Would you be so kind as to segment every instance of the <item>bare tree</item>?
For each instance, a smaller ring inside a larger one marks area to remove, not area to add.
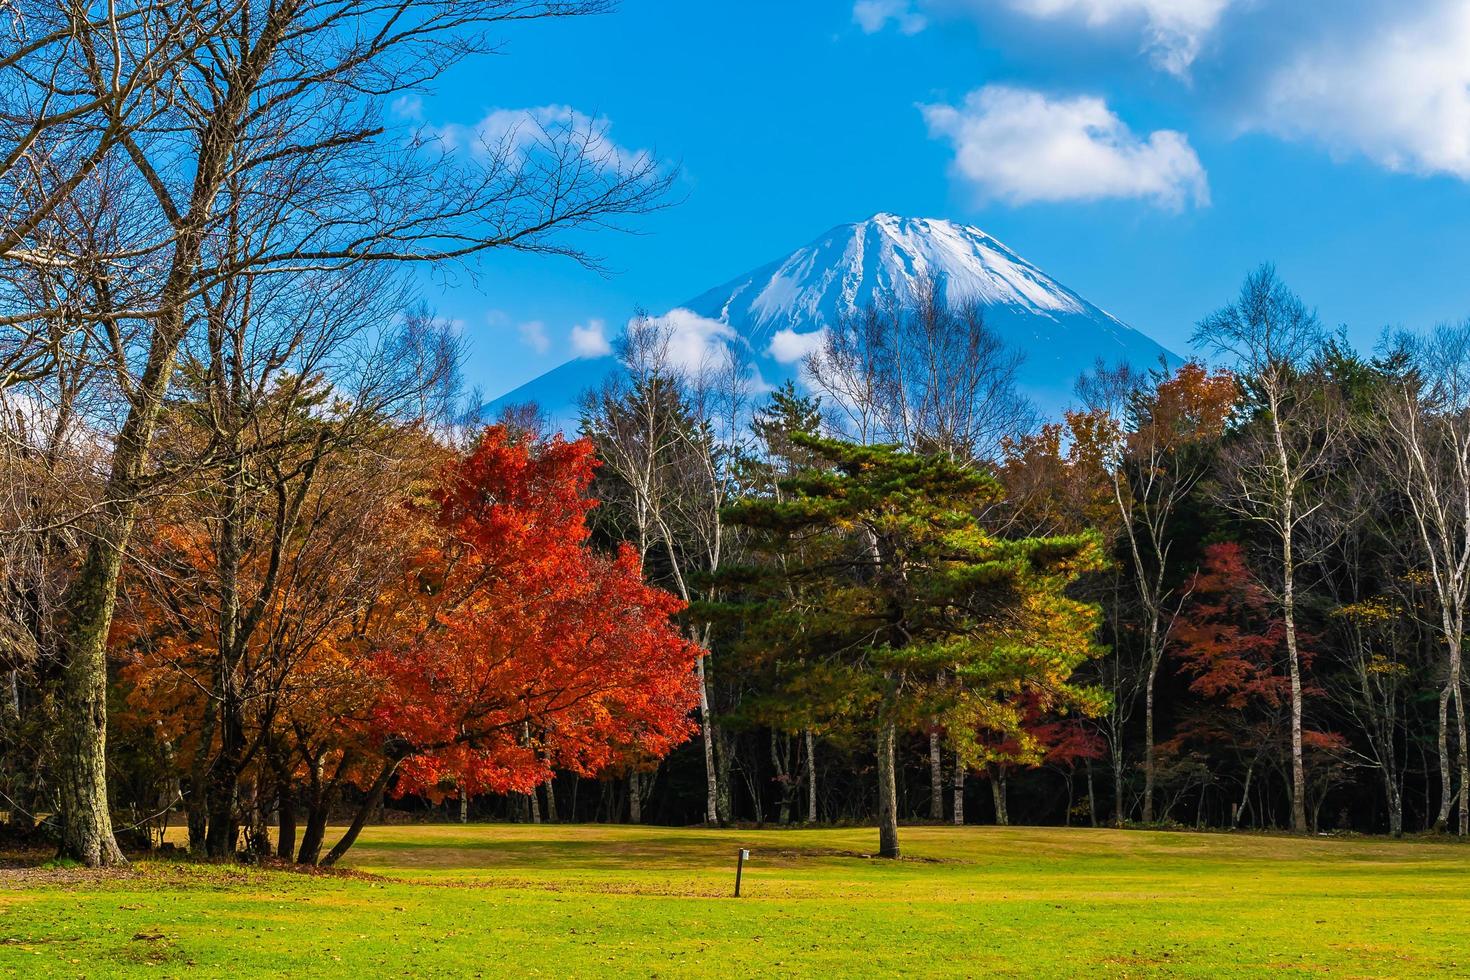
[[[1095,452],[1118,517],[1118,530],[1127,548],[1129,580],[1141,619],[1137,665],[1120,661],[1129,654],[1116,650],[1109,732],[1114,766],[1117,820],[1122,821],[1122,732],[1142,687],[1145,720],[1143,822],[1154,820],[1155,754],[1155,687],[1158,673],[1187,592],[1170,581],[1170,557],[1174,543],[1173,521],[1179,508],[1207,471],[1210,459],[1200,448],[1219,439],[1234,403],[1237,383],[1227,374],[1210,375],[1201,365],[1190,363],[1171,373],[1163,365],[1150,375],[1139,375],[1126,365],[1109,368],[1100,362],[1093,373],[1079,379],[1077,390],[1092,417],[1074,421],[1074,437],[1088,435],[1088,451]]]
[[[812,387],[823,395],[828,407],[830,425],[866,445],[884,438],[883,419],[895,399],[889,367],[892,339],[888,322],[875,304],[842,319],[823,335],[821,347],[803,359],[803,368]]]
[[[738,352],[723,344],[706,349],[695,363],[681,363],[675,354],[676,327],[667,321],[639,314],[630,323],[617,348],[624,374],[583,398],[582,427],[593,440],[606,471],[617,479],[606,491],[608,517],[624,522],[623,535],[632,539],[653,575],[653,566],[666,575],[674,591],[687,602],[714,596],[701,591],[695,580],[715,575],[729,556],[731,540],[720,514],[734,492],[729,467],[734,460],[734,441],[740,439],[749,391],[749,370]],[[724,743],[711,707],[710,623],[691,622],[689,635],[706,650],[695,666],[700,694],[699,708],[706,777],[705,819],[711,823],[729,821],[729,770],[732,752]]]
[[[1231,360],[1243,387],[1248,415],[1224,455],[1220,484],[1222,503],[1246,520],[1262,525],[1272,537],[1278,587],[1275,597],[1282,613],[1290,676],[1292,828],[1300,834],[1307,831],[1302,733],[1302,674],[1297,612],[1297,573],[1307,559],[1298,549],[1302,525],[1322,506],[1321,481],[1339,450],[1340,420],[1330,404],[1331,391],[1303,379],[1311,361],[1321,352],[1324,338],[1318,318],[1278,278],[1273,267],[1266,264],[1247,277],[1237,300],[1199,323],[1193,342]]]
[[[452,64],[493,47],[492,31],[510,22],[595,13],[609,8],[602,0],[566,3],[477,0],[452,4],[412,0],[184,0],[127,5],[128,24],[165,23],[147,36],[157,43],[114,45],[100,67],[88,55],[102,44],[34,47],[0,67],[40,86],[58,57],[69,59],[61,92],[102,114],[126,105],[134,114],[124,124],[100,123],[102,158],[32,184],[34,201],[0,231],[7,280],[25,283],[54,267],[70,268],[88,289],[0,311],[0,322],[31,338],[77,328],[95,335],[125,404],[100,505],[86,522],[87,548],[64,602],[60,790],[64,852],[90,865],[121,863],[108,817],[105,772],[105,644],[122,563],[142,498],[160,476],[149,457],[185,337],[207,318],[210,292],[243,276],[291,276],[373,263],[460,261],[497,248],[591,259],[556,234],[567,229],[606,226],[659,205],[672,176],[650,157],[621,160],[599,130],[516,131],[467,153],[445,145],[435,132],[406,132],[385,122],[386,105],[395,95],[421,90]],[[58,208],[90,183],[106,214],[121,215],[116,238],[85,250],[69,248]],[[122,95],[122,78],[151,78],[140,58],[167,68],[162,101]],[[27,124],[13,127],[0,159],[26,155]],[[242,248],[213,248],[223,235],[244,243]]]
[[[210,5],[116,2],[100,5],[74,0],[10,0],[4,5],[6,43],[0,50],[0,184],[5,204],[0,227],[0,259],[65,261],[68,254],[32,237],[119,151],[128,150],[143,129],[160,121],[170,109],[174,85],[185,67],[244,3]]]
[[[1419,560],[1426,565],[1439,618],[1438,628],[1445,652],[1445,665],[1438,698],[1438,749],[1441,797],[1434,828],[1444,829],[1457,796],[1459,800],[1459,833],[1470,833],[1470,806],[1465,798],[1470,781],[1465,710],[1462,698],[1462,654],[1470,592],[1470,321],[1451,326],[1441,325],[1422,338],[1401,337],[1398,345],[1410,355],[1412,368],[1385,389],[1378,429],[1381,447],[1393,463],[1383,475],[1393,481],[1408,506]],[[1459,788],[1453,787],[1448,714],[1453,703],[1458,750]]]
[[[1034,426],[1035,410],[1016,389],[1016,375],[1024,357],[986,326],[983,307],[974,302],[949,303],[941,281],[929,277],[915,284],[912,295],[880,294],[868,307],[852,312],[826,333],[821,347],[806,358],[803,366],[811,384],[833,408],[836,424],[863,444],[887,440],[917,452],[938,453],[959,461],[994,460],[1004,440]]]

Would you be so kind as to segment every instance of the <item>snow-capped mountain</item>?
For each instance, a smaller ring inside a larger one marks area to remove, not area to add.
[[[987,324],[1024,356],[1018,383],[1046,414],[1056,414],[1071,401],[1074,381],[1100,358],[1111,364],[1126,361],[1141,369],[1175,357],[1155,341],[1099,309],[978,228],[937,219],[913,219],[883,213],[863,222],[838,226],[793,253],[696,297],[669,314],[677,329],[698,332],[691,349],[714,343],[747,344],[762,378],[768,383],[797,375],[800,357],[818,343],[822,332],[883,294],[911,298],[916,285],[932,277],[950,303],[973,301],[983,304]],[[573,417],[577,396],[617,369],[612,357],[570,362],[496,400],[488,409],[535,401],[559,421]]]

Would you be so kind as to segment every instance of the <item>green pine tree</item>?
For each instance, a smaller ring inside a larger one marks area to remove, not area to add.
[[[732,600],[724,612],[742,622],[740,645],[769,663],[788,702],[863,724],[877,742],[881,856],[899,857],[895,760],[896,735],[942,720],[962,760],[975,765],[985,756],[982,734],[1001,732],[1022,740],[1019,698],[1049,707],[1097,710],[1099,698],[1070,680],[1076,667],[1098,652],[1093,642],[1096,608],[1068,597],[1065,589],[1079,574],[1099,567],[1100,550],[1094,535],[1006,540],[986,531],[980,518],[1002,498],[998,482],[973,468],[945,459],[906,452],[892,446],[865,446],[815,436],[806,407],[786,399],[778,412],[797,423],[781,431],[787,460],[803,458],[759,493],[725,509],[726,523],[744,528],[752,551],[763,561],[721,574]]]

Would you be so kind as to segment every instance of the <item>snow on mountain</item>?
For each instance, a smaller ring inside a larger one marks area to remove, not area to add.
[[[866,306],[882,293],[911,296],[916,283],[932,275],[941,281],[952,299],[978,300],[987,306],[1005,305],[1044,316],[1084,313],[1095,308],[979,229],[942,220],[908,219],[881,213],[865,222],[839,226],[786,258],[708,292],[684,305],[697,313],[737,325],[754,343],[767,338],[773,329],[833,325],[843,313]]]
[[[978,228],[938,219],[911,219],[881,213],[864,222],[837,226],[792,254],[697,296],[669,314],[700,332],[700,343],[717,336],[748,345],[763,379],[770,383],[796,374],[801,356],[819,343],[821,333],[883,294],[911,297],[917,284],[933,276],[950,303],[973,301],[983,305],[987,324],[1025,357],[1017,381],[1046,414],[1055,414],[1071,402],[1074,379],[1101,358],[1110,364],[1125,361],[1142,368],[1177,359],[1158,343],[1099,309]],[[559,422],[574,418],[578,395],[617,368],[611,358],[573,361],[496,400],[488,409],[535,400]]]

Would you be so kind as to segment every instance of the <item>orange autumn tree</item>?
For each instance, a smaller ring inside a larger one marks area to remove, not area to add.
[[[439,540],[421,552],[398,600],[381,613],[388,634],[409,639],[384,645],[368,664],[383,684],[372,710],[353,721],[380,739],[382,764],[349,831],[323,862],[330,864],[350,847],[367,814],[395,778],[393,793],[436,796],[451,784],[472,792],[530,792],[559,768],[590,776],[634,752],[660,758],[695,732],[689,713],[698,704],[693,672],[701,650],[680,635],[673,618],[684,608],[679,598],[644,583],[638,556],[626,545],[609,557],[590,548],[587,515],[596,502],[587,496],[597,460],[588,440],[532,442],[496,425],[486,430],[474,449],[448,469],[437,492]]]

